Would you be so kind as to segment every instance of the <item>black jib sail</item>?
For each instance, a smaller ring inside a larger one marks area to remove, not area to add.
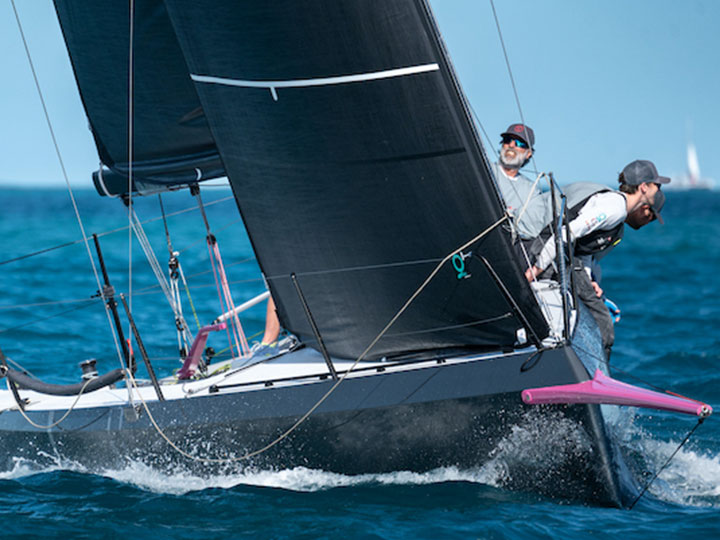
[[[484,231],[492,231],[447,262],[367,356],[373,358],[421,350],[457,347],[514,346],[523,323],[481,259],[485,257],[516,301],[532,332],[543,338],[549,330],[512,250],[508,231],[493,225],[503,218],[502,205],[460,89],[427,4],[420,0],[317,0],[313,2],[255,0],[243,2],[166,0],[166,5],[232,185],[240,209],[285,327],[310,343],[314,338],[292,276],[296,279],[330,354],[351,359],[361,354],[419,287],[441,260]]]
[[[133,45],[134,54],[133,85],[133,169],[134,187],[138,190],[155,190],[225,175],[217,150],[162,0],[143,0],[135,2]],[[117,194],[128,191],[128,126],[129,108],[130,12],[128,2],[117,0],[109,2],[75,2],[67,0],[55,0],[55,5],[82,99],[101,160],[105,167],[93,176],[100,194]]]

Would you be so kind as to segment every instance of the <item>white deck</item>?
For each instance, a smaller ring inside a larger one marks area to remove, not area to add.
[[[274,387],[290,386],[320,381],[323,375],[330,377],[329,371],[320,353],[307,348],[266,360],[255,358],[245,360],[238,358],[211,365],[211,373],[217,373],[200,380],[179,381],[169,377],[161,380],[161,390],[166,401],[188,399],[196,396],[209,395],[211,386],[231,386],[223,392],[249,392],[265,389],[267,381],[272,381]],[[25,407],[26,411],[49,410],[64,411],[70,408],[81,408],[136,405],[143,401],[152,402],[158,401],[155,390],[148,380],[140,380],[131,393],[123,382],[120,388],[107,387],[81,396],[53,396],[29,390],[19,390],[21,398],[29,401]],[[546,340],[547,346],[560,340],[564,332],[563,309],[560,289],[556,281],[542,280],[531,284],[551,329],[551,334]],[[403,363],[379,361],[359,363],[347,377],[362,377],[375,375],[377,367],[395,370],[420,369],[436,364],[434,359],[423,362]],[[4,389],[0,391],[0,412],[18,408],[6,380]],[[450,363],[496,358],[503,353],[464,356],[446,360]],[[333,365],[340,375],[352,367],[354,361],[333,359]],[[524,354],[535,347],[529,347],[512,354]],[[571,329],[574,323],[576,311],[571,312]]]
[[[266,389],[266,382],[271,381],[274,388],[313,383],[330,377],[329,371],[321,355],[312,349],[305,348],[264,361],[251,360],[249,365],[220,373],[198,380],[179,381],[167,378],[161,381],[161,390],[166,401],[211,395],[209,389],[215,385],[232,387],[222,391],[224,395],[229,392],[249,392]],[[77,396],[54,396],[23,389],[19,390],[20,398],[30,400],[25,407],[25,411],[51,410],[64,411],[72,407],[78,409],[94,407],[138,405],[143,401],[156,403],[157,397],[154,387],[146,380],[138,381],[138,387],[132,389],[132,399],[128,389],[124,386],[117,388],[108,387],[80,396],[76,403]],[[374,376],[378,372],[377,367],[389,371],[398,371],[424,369],[437,364],[436,358],[411,363],[379,361],[359,363],[347,378]],[[531,347],[509,354],[500,352],[458,357],[444,360],[448,364],[494,359],[499,357],[526,354],[535,347]],[[0,412],[18,408],[5,378],[5,388],[0,391]],[[333,364],[340,377],[353,365],[354,361],[334,359]],[[233,362],[230,360],[210,367],[216,371]]]

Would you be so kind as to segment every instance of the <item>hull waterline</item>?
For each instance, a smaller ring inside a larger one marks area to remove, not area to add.
[[[195,456],[197,461],[178,455],[158,433],[142,403],[77,408],[57,427],[45,430],[32,427],[17,410],[5,410],[0,416],[1,444],[6,469],[19,457],[37,462],[39,453],[51,460],[70,460],[92,471],[120,467],[132,459],[170,471],[187,470],[200,474],[247,468],[287,468],[300,466],[347,474],[380,473],[403,470],[423,472],[441,467],[468,469],[491,466],[502,469],[496,482],[503,487],[598,504],[620,506],[626,498],[600,410],[596,405],[551,406],[535,407],[523,404],[520,393],[523,388],[588,380],[587,370],[572,349],[565,347],[536,354],[532,351],[506,355],[452,358],[365,369],[347,378],[298,429],[269,450],[250,459],[219,464],[203,462],[203,458],[237,457],[265,446],[286,431],[332,387],[333,380],[319,377],[246,386],[218,385],[218,392],[160,402],[147,400],[148,409],[162,431],[181,448]],[[64,411],[35,411],[31,405],[26,413],[37,424],[48,425],[58,420]],[[317,354],[306,350],[290,354]]]

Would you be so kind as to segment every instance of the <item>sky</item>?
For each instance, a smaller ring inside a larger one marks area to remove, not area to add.
[[[576,180],[613,184],[622,168],[633,159],[651,159],[663,175],[682,174],[686,169],[686,149],[690,139],[696,144],[702,176],[720,180],[720,155],[714,148],[719,139],[720,111],[715,99],[720,95],[720,1],[712,0],[494,0],[524,119],[536,132],[535,165],[541,171],[552,172],[562,185]],[[431,5],[462,86],[483,128],[490,134],[490,144],[485,140],[487,155],[494,157],[501,131],[522,117],[514,96],[490,0],[431,0]],[[64,180],[43,115],[10,1],[0,1],[0,41],[2,76],[0,94],[0,186],[65,186]],[[98,168],[98,158],[87,124],[51,0],[15,0],[71,185],[91,187],[91,173]]]

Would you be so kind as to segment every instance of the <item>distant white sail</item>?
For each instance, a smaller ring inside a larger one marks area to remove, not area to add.
[[[673,176],[672,182],[663,189],[676,191],[693,190],[698,189],[703,190],[714,189],[715,183],[713,179],[709,178],[703,178],[701,174],[697,152],[695,145],[691,141],[687,147],[687,170],[685,173]]]
[[[687,161],[689,182],[691,186],[697,185],[701,177],[700,174],[699,162],[698,159],[696,149],[693,143],[689,143],[687,150]]]

